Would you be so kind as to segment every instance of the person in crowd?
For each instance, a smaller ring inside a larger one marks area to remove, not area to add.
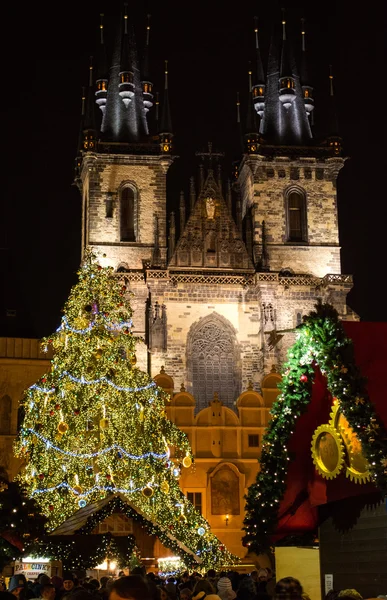
[[[159,596],[160,600],[174,600],[174,599],[164,585],[162,585],[158,587],[159,592]]]
[[[258,600],[270,600],[270,597],[267,591],[268,573],[267,569],[259,568],[257,575],[257,583],[256,581],[257,596]]]
[[[273,597],[274,593],[275,585],[276,583],[273,571],[270,567],[266,567],[267,574],[267,579],[266,590],[267,594],[271,597]]]
[[[62,578],[62,588],[59,593],[58,598],[58,600],[61,600],[64,596],[69,594],[74,591],[75,585],[75,578],[72,572],[64,572]]]
[[[4,578],[0,576],[0,592],[4,592],[7,591],[6,588],[6,586]]]
[[[54,585],[56,593],[55,595],[55,599],[57,600],[61,590],[63,586],[63,578],[56,575],[55,575],[51,577],[51,583]]]
[[[107,584],[109,580],[109,576],[102,576],[100,579],[100,587],[98,591],[101,600],[108,600],[109,593],[107,589]]]
[[[255,583],[251,576],[246,576],[241,578],[238,589],[237,594],[237,600],[257,600],[257,592]]]
[[[211,584],[206,578],[201,578],[196,581],[193,591],[192,600],[201,600],[208,597],[210,595],[215,595],[215,590]]]
[[[148,586],[143,576],[139,575],[130,575],[119,578],[113,582],[109,596],[109,600],[151,600],[151,598]]]
[[[52,583],[48,582],[50,583],[42,583],[40,586],[39,594],[36,599],[37,600],[55,600],[55,596],[56,592],[55,587]],[[41,580],[45,581],[42,577]]]
[[[303,589],[301,584],[299,580],[295,578],[291,577],[286,577],[279,580],[276,584],[274,592],[274,600],[302,600]]]
[[[19,599],[22,597],[22,593],[24,590],[26,585],[26,581],[24,576],[20,575],[14,575],[10,578],[8,591],[15,597]]]
[[[337,600],[363,600],[362,596],[357,590],[353,589],[342,589],[344,590],[340,590],[337,596]]]
[[[181,596],[181,590],[189,588],[188,589],[192,590],[192,583],[188,572],[187,571],[181,574],[180,580],[177,586],[178,592]]]
[[[209,569],[206,576],[207,579],[211,584],[216,591],[217,588],[217,584],[218,578],[215,569]]]
[[[236,594],[232,587],[232,583],[230,579],[225,572],[221,572],[219,579],[217,583],[217,588],[218,594],[222,600],[232,600],[236,598]]]
[[[191,600],[192,596],[192,591],[191,589],[186,587],[179,590],[179,596],[180,600]]]

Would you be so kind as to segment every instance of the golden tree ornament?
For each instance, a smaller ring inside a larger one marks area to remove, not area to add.
[[[328,424],[323,424],[316,429],[313,435],[311,447],[313,461],[318,472],[326,479],[333,479],[339,474],[343,467],[344,463],[344,445],[341,436],[335,428]]]

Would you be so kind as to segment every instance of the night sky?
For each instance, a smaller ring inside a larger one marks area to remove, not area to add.
[[[17,318],[0,319],[0,335],[43,336],[56,329],[60,321],[61,309],[74,283],[80,260],[81,204],[79,192],[72,184],[80,121],[81,89],[88,82],[88,61],[98,44],[100,13],[105,12],[105,29],[107,38],[112,15],[118,14],[120,2],[70,1],[54,5],[47,11],[37,4],[25,9],[16,4],[4,14],[3,87],[3,179],[1,225],[1,259],[4,308],[17,309]],[[342,272],[354,274],[354,288],[347,301],[364,321],[385,321],[384,298],[380,290],[385,274],[385,242],[386,204],[382,156],[377,154],[375,141],[381,133],[382,101],[378,66],[382,51],[382,37],[378,37],[374,27],[378,15],[355,11],[350,1],[285,2],[288,31],[300,43],[300,17],[306,18],[306,37],[311,79],[314,86],[316,131],[324,129],[324,103],[328,100],[329,64],[333,65],[338,118],[347,160],[338,180],[338,198]],[[170,100],[176,152],[179,156],[168,177],[168,211],[176,204],[180,189],[188,190],[189,176],[195,174],[194,153],[212,141],[215,149],[226,152],[226,166],[235,156],[236,92],[241,94],[242,125],[245,119],[249,61],[254,61],[254,15],[259,17],[260,45],[265,66],[273,17],[280,24],[281,12],[272,2],[240,2],[225,10],[226,3],[198,2],[129,3],[129,13],[133,18],[139,48],[144,42],[147,12],[151,14],[151,62],[154,85],[162,91],[165,58],[169,61]]]

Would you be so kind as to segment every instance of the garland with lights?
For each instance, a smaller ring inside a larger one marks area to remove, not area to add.
[[[382,421],[375,412],[367,394],[364,379],[355,363],[352,341],[347,337],[339,319],[337,311],[331,305],[318,302],[313,313],[304,318],[304,323],[297,328],[296,341],[288,352],[288,361],[283,365],[282,380],[278,386],[281,392],[270,411],[272,417],[263,438],[262,451],[259,461],[261,467],[255,483],[249,488],[246,498],[246,515],[244,521],[244,529],[246,533],[243,539],[244,545],[258,554],[268,551],[271,545],[271,537],[277,526],[279,506],[286,489],[286,477],[289,459],[287,445],[296,425],[297,418],[306,411],[311,397],[316,365],[326,378],[329,392],[340,401],[340,410],[362,444],[362,451],[369,464],[371,479],[382,495],[387,495],[387,434]]]
[[[133,551],[135,547],[135,539],[133,535],[113,537],[111,533],[106,534],[80,535],[72,535],[70,541],[68,536],[50,536],[46,537],[39,551],[32,555],[43,556],[55,560],[61,560],[63,570],[74,571],[92,569],[106,560],[115,560],[119,568],[124,568],[130,563]]]
[[[79,281],[72,289],[65,305],[61,324],[53,334],[41,341],[44,350],[50,345],[55,349],[50,371],[27,390],[22,402],[23,422],[14,446],[15,453],[26,465],[18,476],[48,519],[48,531],[55,534],[55,529],[79,509],[120,493],[146,521],[153,524],[161,540],[173,537],[176,542],[175,552],[192,557],[199,564],[231,564],[235,559],[211,532],[208,523],[180,491],[179,480],[181,470],[192,466],[192,452],[186,434],[167,418],[165,407],[170,398],[147,374],[136,366],[136,346],[144,341],[132,334],[132,312],[126,287],[116,278],[112,267],[102,267],[89,250],[78,273]]]

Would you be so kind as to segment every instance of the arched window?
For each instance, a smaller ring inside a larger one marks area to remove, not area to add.
[[[8,395],[4,395],[0,400],[0,434],[7,435],[11,434],[11,399]]]
[[[132,187],[126,186],[121,190],[120,199],[120,237],[121,241],[136,241],[136,202],[135,191]]]
[[[201,320],[190,332],[187,347],[187,362],[189,378],[192,383],[192,394],[195,399],[197,412],[207,407],[214,397],[214,393],[217,392],[222,403],[235,411],[235,402],[240,392],[239,352],[234,331],[230,323],[218,315],[214,314]]]
[[[300,189],[298,190],[293,189],[288,192],[286,197],[287,219],[287,240],[290,242],[307,242],[306,214],[306,205],[305,196]]]

